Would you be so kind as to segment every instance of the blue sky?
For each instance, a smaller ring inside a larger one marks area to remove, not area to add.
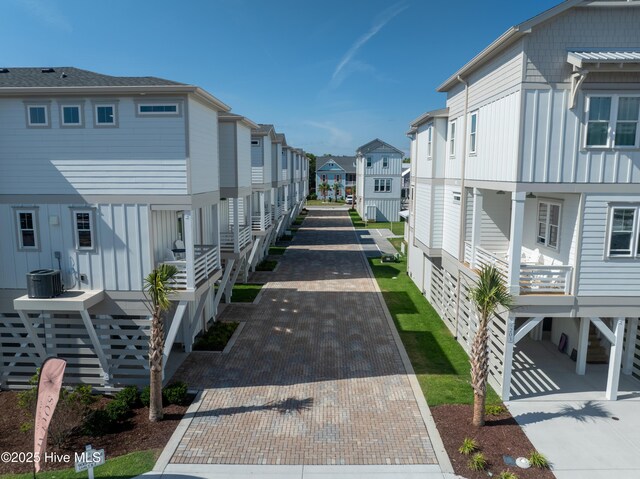
[[[557,0],[522,1],[506,0],[467,1],[415,0],[386,1],[380,0],[184,0],[180,1],[158,0],[3,0],[0,27],[3,66],[74,66],[107,74],[129,76],[156,76],[201,86],[240,113],[259,123],[272,123],[287,136],[288,143],[316,154],[353,154],[356,148],[377,136],[403,150],[408,150],[407,123],[426,111],[444,106],[445,95],[434,92],[437,86],[505,30],[557,4]]]

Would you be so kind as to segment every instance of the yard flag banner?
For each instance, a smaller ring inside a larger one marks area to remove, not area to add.
[[[40,461],[46,451],[47,435],[49,426],[58,401],[67,360],[51,357],[46,359],[41,368],[40,373],[37,390],[37,402],[34,433],[34,467],[36,474],[40,469]]]

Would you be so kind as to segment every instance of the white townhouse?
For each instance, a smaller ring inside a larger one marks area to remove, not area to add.
[[[545,351],[558,349],[574,359],[577,377],[598,370],[590,363],[608,362],[605,397],[616,400],[621,374],[640,377],[640,353],[637,327],[640,308],[640,42],[640,2],[569,0],[507,31],[443,83],[438,90],[447,94],[446,109],[428,112],[411,124],[411,203],[409,227],[409,274],[467,349],[473,336],[475,320],[467,293],[479,266],[493,263],[502,273],[517,303],[513,310],[498,315],[492,325],[490,381],[505,399],[562,390],[563,382],[530,359],[550,356]]]
[[[199,87],[152,77],[116,77],[69,67],[46,68],[0,68],[0,223],[5,234],[0,248],[0,380],[3,387],[22,387],[47,355],[58,355],[68,360],[66,380],[87,382],[101,388],[148,382],[149,311],[145,308],[144,278],[161,263],[171,263],[179,269],[173,310],[166,326],[165,365],[170,361],[173,347],[179,343],[188,352],[194,337],[216,313],[212,289],[222,275],[220,259],[220,179],[218,117],[230,108]],[[64,294],[50,298],[27,297],[28,273],[44,270],[29,277],[41,297],[64,288]]]
[[[401,180],[403,152],[377,138],[358,148],[356,152],[356,208],[361,218],[371,221],[400,221],[402,181]]]

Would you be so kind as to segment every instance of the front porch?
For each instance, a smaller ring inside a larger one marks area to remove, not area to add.
[[[173,287],[177,290],[195,289],[208,280],[215,280],[220,276],[221,272],[219,247],[215,245],[193,245],[194,260],[190,262],[186,260],[172,260],[160,262],[163,264],[169,264],[175,266],[178,272],[174,278],[174,282]]]

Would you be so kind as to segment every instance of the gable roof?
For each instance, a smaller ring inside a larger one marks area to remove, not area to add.
[[[239,122],[244,124],[251,129],[254,130],[258,129],[258,125],[246,117],[236,114],[228,112],[221,112],[218,116],[219,121],[235,122]]]
[[[508,47],[527,34],[531,32],[531,29],[563,13],[572,8],[581,6],[590,7],[636,7],[640,6],[640,0],[634,0],[622,1],[614,0],[567,0],[562,3],[510,28],[503,34],[474,57],[461,68],[452,75],[436,89],[439,92],[445,92],[449,90],[458,83],[458,77],[465,77],[484,64]]]
[[[136,77],[112,76],[73,67],[6,67],[0,69],[0,95],[12,96],[28,94],[79,93],[89,94],[94,93],[139,93],[144,92],[167,93],[192,93],[198,98],[222,111],[229,111],[231,108],[204,90],[196,86],[156,77]]]
[[[258,128],[252,131],[252,136],[270,136],[271,140],[276,141],[276,133],[273,125],[269,124],[258,124]]]
[[[385,146],[388,148],[393,150],[402,156],[404,156],[404,152],[385,142],[377,138],[361,146],[357,150],[357,155],[363,155],[380,147],[381,146]]]
[[[316,169],[319,170],[323,168],[327,163],[332,162],[334,163],[347,173],[356,173],[356,169],[355,164],[356,156],[340,156],[324,155],[316,158],[316,165],[318,165]]]

